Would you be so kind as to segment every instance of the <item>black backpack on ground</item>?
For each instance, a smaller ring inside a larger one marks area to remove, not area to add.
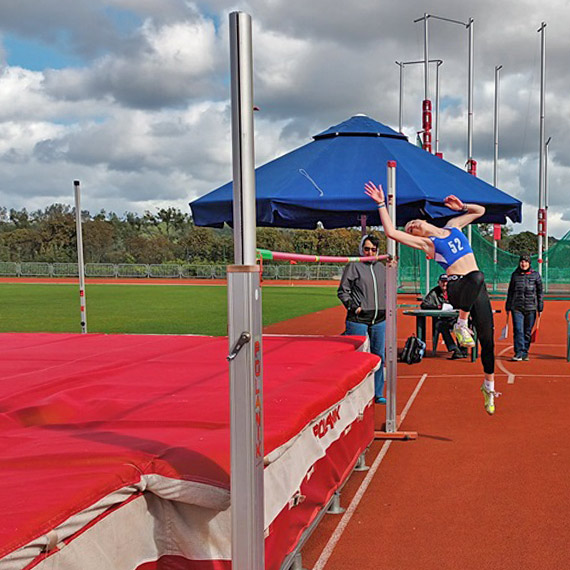
[[[426,347],[426,343],[414,335],[411,335],[406,341],[405,345],[401,354],[400,360],[408,364],[412,364],[417,363],[421,361],[424,355]]]

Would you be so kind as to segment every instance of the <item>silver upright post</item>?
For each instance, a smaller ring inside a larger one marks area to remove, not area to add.
[[[234,201],[233,206],[235,265],[228,267],[228,316],[230,397],[231,401],[231,472],[232,570],[262,570],[264,566],[263,407],[263,379],[261,321],[261,297],[259,269],[255,262],[255,197],[252,52],[251,17],[243,12],[231,12],[230,17],[230,41],[232,120],[233,178]]]
[[[499,97],[500,75],[500,70],[502,69],[502,65],[497,65],[495,68],[495,82],[494,105],[494,159],[493,180],[493,184],[496,188],[498,184],[498,160],[499,138]]]
[[[499,138],[499,94],[500,72],[502,65],[497,65],[495,68],[495,82],[494,105],[494,156],[493,179],[493,184],[496,188],[498,185],[498,160]],[[497,239],[494,239],[494,289],[496,288],[497,276],[497,247],[498,249]]]
[[[85,283],[84,260],[82,234],[82,230],[80,188],[80,181],[76,180],[74,182],[75,212],[76,224],[77,248],[79,284],[80,304],[80,317],[81,333],[87,333],[86,299],[85,292]]]
[[[429,101],[429,44],[428,25],[428,21],[429,15],[425,12],[423,17],[424,23],[424,99]]]
[[[474,41],[473,36],[474,21],[471,17],[467,25],[469,32],[468,70],[468,154],[468,160],[470,164],[473,159],[473,76],[474,72],[473,67],[473,45]]]
[[[439,152],[439,120],[440,86],[439,67],[443,64],[443,60],[436,60],[436,75],[435,98],[435,144],[434,151],[437,156]]]
[[[402,133],[403,125],[403,97],[404,79],[403,75],[404,69],[404,63],[396,61],[396,63],[399,67],[399,132]]]
[[[549,288],[549,257],[548,226],[548,216],[549,198],[548,189],[549,187],[548,180],[549,144],[551,140],[550,136],[545,143],[544,172],[544,209],[545,213],[544,220],[544,232],[545,248],[547,252],[544,265],[545,265],[545,291],[548,292]]]
[[[540,126],[539,159],[539,197],[538,220],[538,271],[542,277],[544,223],[544,168],[545,140],[545,128],[544,124],[545,116],[545,57],[545,33],[546,23],[542,22],[541,27],[537,31],[541,33],[541,78],[540,101]]]
[[[430,105],[429,100],[429,47],[428,24],[429,15],[424,12],[424,96],[423,126],[424,134],[424,148],[430,152],[431,152],[431,133],[428,133],[432,125],[426,126],[426,109],[425,105]],[[425,262],[426,276],[426,280],[424,294],[425,296],[429,291],[429,259],[426,258]],[[429,121],[431,124],[431,111],[429,111]],[[429,139],[429,147],[425,144]]]
[[[403,126],[403,119],[404,84],[405,82],[404,77],[405,65],[420,64],[424,65],[424,60],[418,60],[416,61],[406,61],[404,62],[394,61],[400,67],[399,74],[399,132],[402,132]],[[433,59],[428,62],[436,64],[436,106],[435,129],[436,145],[438,144],[439,112],[439,66],[443,64],[443,60],[439,59]]]
[[[473,18],[470,18],[467,25],[469,32],[468,70],[468,156],[469,172],[476,176],[475,163],[473,159],[473,86],[474,84],[473,79],[474,71],[473,58],[474,48],[473,50],[474,38],[473,30],[474,28],[474,22]],[[472,229],[471,225],[467,225],[467,235],[469,243],[472,244]]]
[[[397,378],[397,277],[396,241],[387,238],[387,253],[392,256],[392,261],[387,263],[386,274],[386,360],[387,383],[386,432],[393,433],[397,431],[396,406]],[[388,211],[392,222],[396,227],[396,161],[387,161],[387,185]]]

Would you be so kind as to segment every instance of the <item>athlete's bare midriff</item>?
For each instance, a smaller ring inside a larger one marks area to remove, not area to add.
[[[447,275],[465,275],[473,271],[478,271],[479,269],[475,257],[473,253],[469,253],[459,259],[449,266],[446,271]]]

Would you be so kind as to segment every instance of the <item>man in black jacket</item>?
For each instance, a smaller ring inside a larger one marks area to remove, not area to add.
[[[379,261],[372,262],[355,262],[349,263],[345,266],[337,292],[337,295],[347,310],[345,335],[369,336],[371,353],[378,355],[382,360],[379,368],[375,373],[375,403],[385,404],[387,399],[383,396],[384,382],[384,374],[386,310],[385,267],[383,263]],[[360,247],[360,254],[364,256],[378,256],[379,238],[373,235],[363,236]]]
[[[543,309],[543,289],[541,277],[538,272],[532,269],[530,263],[531,259],[529,254],[522,254],[519,260],[519,266],[512,274],[508,290],[505,308],[512,313],[512,318],[515,356],[511,359],[516,361],[529,360],[529,352],[532,330],[536,320],[537,312],[541,313]]]
[[[441,274],[438,279],[438,285],[431,289],[424,298],[420,306],[421,309],[432,310],[453,309],[448,300],[447,295],[447,286],[448,278],[447,274]],[[467,351],[457,346],[451,334],[451,331],[457,319],[452,317],[436,317],[434,320],[434,327],[441,333],[447,348],[452,353],[450,359],[466,358]]]

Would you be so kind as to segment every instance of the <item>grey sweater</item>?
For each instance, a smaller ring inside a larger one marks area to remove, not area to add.
[[[386,289],[385,267],[383,263],[377,261],[372,263],[358,262],[351,262],[345,266],[337,292],[338,297],[347,309],[347,320],[368,324],[373,324],[385,320],[386,298]],[[362,309],[358,315],[355,314],[358,307]]]

